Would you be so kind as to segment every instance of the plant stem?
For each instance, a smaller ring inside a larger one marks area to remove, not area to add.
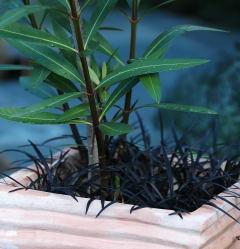
[[[32,27],[36,29],[39,29],[37,22],[34,15],[33,14],[29,14],[28,16],[30,20]],[[30,5],[30,0],[22,0],[25,5]]]
[[[75,124],[71,124],[69,125],[75,142],[78,148],[81,160],[82,160],[86,161],[86,165],[88,162],[87,150],[86,147],[85,147],[79,132],[77,126]],[[63,111],[65,112],[69,110],[70,108],[68,104],[66,103],[64,104],[63,105]],[[60,95],[64,93],[58,89],[58,94]]]
[[[137,33],[138,15],[138,11],[137,0],[132,0],[132,16],[130,20],[131,24],[131,34],[130,49],[130,53],[129,57],[130,59],[134,59],[136,56],[136,49]],[[132,90],[130,90],[126,95],[125,99],[125,103],[123,117],[123,123],[128,124],[131,108]]]
[[[92,86],[92,82],[90,76],[88,64],[87,59],[83,52],[85,51],[84,47],[84,43],[83,39],[81,26],[80,21],[80,16],[79,11],[77,8],[76,0],[69,0],[69,2],[71,9],[71,18],[73,23],[76,41],[77,43],[77,47],[80,55],[80,59],[82,67],[82,69],[85,81],[88,100],[91,112],[91,116],[94,130],[97,142],[98,151],[99,163],[102,170],[105,166],[105,149],[104,138],[102,133],[99,128],[99,117],[95,99],[95,92]],[[103,181],[104,183],[104,179],[100,179]]]

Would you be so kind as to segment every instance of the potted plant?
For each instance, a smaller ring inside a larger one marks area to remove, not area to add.
[[[220,31],[216,29],[187,25],[174,27],[160,34],[149,46],[140,58],[136,58],[137,28],[139,22],[149,11],[139,14],[140,0],[127,1],[131,10],[130,17],[124,10],[120,10],[129,20],[131,25],[130,56],[126,65],[121,59],[117,52],[102,35],[100,31],[104,19],[117,3],[117,0],[86,1],[80,6],[77,0],[62,0],[54,1],[38,0],[36,4],[31,4],[29,0],[23,0],[21,5],[19,1],[13,1],[16,5],[0,17],[0,36],[30,59],[30,64],[23,68],[31,72],[28,76],[20,78],[20,82],[32,92],[42,97],[42,91],[55,89],[54,96],[48,97],[36,104],[22,108],[0,108],[0,117],[17,122],[33,124],[69,124],[76,145],[49,158],[44,156],[36,145],[30,142],[37,156],[23,152],[35,164],[10,175],[3,174],[0,190],[1,201],[0,228],[0,248],[161,248],[238,248],[239,188],[239,166],[236,157],[228,157],[229,147],[221,154],[214,135],[213,149],[207,149],[208,134],[200,141],[198,150],[185,143],[185,134],[179,138],[173,128],[174,145],[166,143],[163,131],[159,148],[152,148],[142,120],[137,114],[142,135],[143,150],[136,140],[129,140],[126,135],[135,129],[129,123],[129,118],[132,113],[143,108],[154,108],[212,114],[217,114],[208,108],[161,103],[161,86],[158,72],[182,69],[200,65],[208,61],[200,59],[163,59],[168,49],[168,43],[184,32],[197,30]],[[132,92],[138,83],[142,83],[155,102],[142,107],[132,100]],[[77,125],[87,125],[87,142],[83,141]],[[81,14],[94,2],[93,11],[89,20],[85,20]],[[98,62],[95,57],[96,51],[106,55],[106,61]],[[24,69],[9,65],[1,65],[0,69]],[[118,106],[118,100],[124,98],[124,106]],[[108,113],[110,109],[116,110],[115,116]],[[172,1],[171,0],[157,5],[154,9]]]

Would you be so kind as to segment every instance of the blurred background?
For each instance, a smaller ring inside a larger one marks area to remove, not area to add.
[[[185,70],[174,72],[161,73],[163,95],[162,102],[166,102],[204,106],[219,112],[220,138],[224,143],[239,136],[240,118],[240,35],[240,0],[234,0],[176,0],[176,1],[157,10],[142,19],[139,25],[138,32],[137,54],[140,56],[149,43],[161,32],[173,26],[187,24],[206,26],[224,29],[229,32],[193,32],[185,34],[173,42],[166,58],[198,58],[209,59],[212,61],[206,65],[189,70]],[[0,149],[15,148],[20,145],[26,144],[28,139],[38,143],[50,138],[70,133],[68,127],[62,126],[36,126],[16,123],[0,119]],[[24,72],[6,72],[0,71],[0,106],[22,107],[36,102],[40,99],[23,90],[20,85],[18,79],[19,74],[24,76]],[[194,123],[194,128],[192,132],[192,140],[196,139],[204,133],[206,129],[212,125],[213,121],[211,116],[205,115],[162,111],[161,115],[166,129],[174,124],[180,133]],[[104,36],[112,43],[114,47],[118,48],[122,58],[126,61],[129,53],[130,26],[128,20],[116,9],[106,20],[105,26],[111,26],[124,29],[120,32],[112,31],[103,31]],[[152,138],[152,144],[156,146],[159,142],[159,112],[153,109],[147,109],[140,113]],[[26,60],[13,49],[0,40],[0,63],[27,64]],[[134,92],[134,98],[139,100],[141,104],[153,102],[140,84]],[[158,0],[143,0],[140,12],[164,1]],[[129,11],[126,1],[120,0],[119,7]],[[7,155],[12,159],[19,159],[20,155],[13,154]],[[11,3],[15,5],[16,1],[10,0],[6,2],[6,9]],[[132,122],[136,119],[133,113]],[[84,14],[89,17],[89,11]]]

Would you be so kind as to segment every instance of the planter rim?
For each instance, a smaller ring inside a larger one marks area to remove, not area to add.
[[[98,219],[105,218],[112,219],[116,218],[122,220],[135,221],[148,224],[152,224],[168,228],[175,229],[190,230],[194,232],[202,233],[213,225],[224,214],[219,210],[210,206],[205,205],[187,215],[187,213],[182,214],[183,218],[182,220],[178,215],[170,215],[175,211],[166,209],[146,208],[137,210],[130,214],[130,209],[133,205],[120,203],[116,203],[104,210]],[[21,190],[11,193],[8,192],[15,189],[20,186],[10,179],[6,177],[1,179],[0,184],[0,208],[11,207],[26,209],[35,208],[39,210],[61,212],[66,213],[66,209],[69,215],[85,215],[86,206],[89,198],[77,197],[78,203],[71,197],[61,194],[49,193],[36,190]],[[35,165],[29,165],[26,169],[22,169],[12,174],[11,177],[19,181],[26,187],[29,182],[28,176],[29,177],[34,179],[35,173],[27,169],[35,168]],[[97,213],[101,210],[101,200],[94,200],[91,204],[88,212],[87,217],[95,217]],[[211,200],[222,209],[228,212],[234,209],[230,204],[218,199]],[[226,199],[237,205],[240,205],[240,199],[233,197],[226,197]],[[231,186],[229,189],[235,188],[235,186],[240,187],[240,181]],[[69,156],[76,153],[73,149],[69,154]],[[57,158],[59,154],[58,152],[55,156]],[[107,200],[104,205],[109,203]],[[239,190],[235,191],[240,194]],[[224,195],[224,191],[220,195]],[[27,201],[31,200],[30,203]],[[240,217],[240,212],[238,217]]]

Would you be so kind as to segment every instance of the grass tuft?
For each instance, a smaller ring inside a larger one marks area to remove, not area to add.
[[[125,153],[118,157],[120,140],[109,138],[107,142],[108,167],[105,169],[111,176],[108,186],[101,186],[99,177],[101,172],[99,165],[90,165],[75,171],[70,174],[63,174],[66,163],[66,159],[68,155],[68,151],[60,154],[59,158],[55,160],[52,155],[48,158],[42,154],[39,148],[33,143],[29,141],[35,152],[35,156],[22,150],[12,150],[23,154],[35,164],[36,169],[29,169],[37,175],[34,179],[29,179],[29,184],[26,188],[10,176],[7,176],[13,180],[22,188],[31,189],[67,195],[77,201],[78,196],[90,198],[85,209],[87,214],[93,201],[97,199],[101,201],[102,206],[97,215],[97,218],[105,209],[118,202],[133,204],[130,213],[136,210],[147,207],[165,209],[170,209],[174,211],[171,215],[178,215],[182,218],[182,213],[190,213],[204,205],[212,206],[227,215],[234,220],[239,223],[237,220],[212,201],[214,199],[219,199],[229,204],[235,209],[240,210],[236,204],[230,201],[226,197],[231,197],[240,198],[239,188],[236,184],[239,180],[240,173],[239,152],[236,148],[236,141],[232,144],[225,146],[218,144],[217,137],[218,135],[217,128],[210,130],[194,145],[188,143],[188,136],[191,132],[191,128],[179,137],[173,126],[171,130],[171,137],[165,137],[164,132],[163,125],[161,125],[160,147],[150,147],[150,137],[142,124],[140,116],[137,115],[140,126],[140,133],[126,142],[126,149]],[[222,196],[217,196],[222,192],[225,192]],[[1,173],[2,177],[8,175]],[[105,201],[110,201],[106,205]]]

